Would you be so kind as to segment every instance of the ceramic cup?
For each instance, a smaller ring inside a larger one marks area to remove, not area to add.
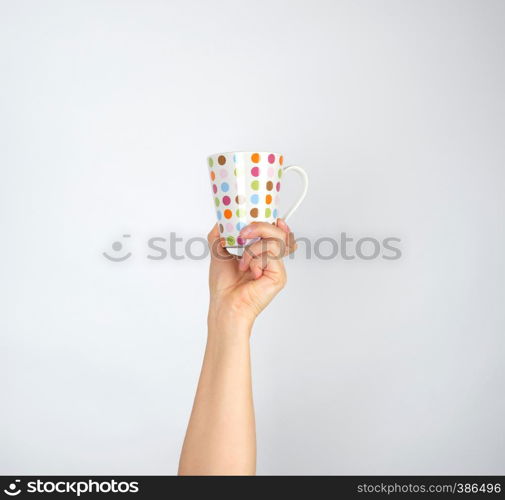
[[[307,192],[308,184],[308,179],[304,170],[298,166],[283,166],[284,160],[282,154],[273,152],[256,152],[228,152],[213,154],[208,157],[208,162],[213,196],[220,236],[226,239],[226,247],[231,254],[242,255],[244,246],[253,243],[255,240],[242,241],[239,235],[241,229],[252,222],[259,221],[274,223],[279,216],[286,220],[290,217],[302,202]],[[303,190],[297,201],[285,214],[281,214],[279,206],[281,186],[285,175],[289,171],[293,171],[299,174],[303,182]]]

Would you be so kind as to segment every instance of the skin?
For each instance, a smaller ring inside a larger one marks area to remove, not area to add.
[[[231,257],[224,247],[225,242],[220,239],[217,224],[208,235],[211,258],[209,277],[210,298],[207,343],[196,395],[181,454],[179,468],[179,475],[254,475],[256,470],[256,443],[250,356],[250,336],[255,319],[286,284],[286,273],[282,258],[296,249],[293,233],[282,219],[278,219],[276,226],[262,222],[250,224],[240,232],[243,239],[262,238],[248,247],[242,258]]]

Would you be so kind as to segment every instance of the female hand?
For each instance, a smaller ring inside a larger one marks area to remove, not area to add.
[[[211,258],[209,279],[210,293],[210,301],[209,318],[238,317],[247,321],[251,324],[259,313],[268,305],[273,298],[284,286],[287,279],[282,257],[294,251],[296,247],[294,236],[287,225],[282,219],[278,219],[275,226],[265,222],[254,222],[242,229],[240,236],[243,240],[261,238],[246,248],[241,258],[230,255],[224,247],[225,243],[224,239],[220,239],[217,224],[211,231],[208,236]]]

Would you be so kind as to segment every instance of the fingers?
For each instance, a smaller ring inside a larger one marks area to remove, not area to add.
[[[220,260],[233,258],[227,251],[224,247],[225,243],[225,239],[220,237],[219,231],[217,223],[216,223],[208,234],[207,239],[212,260],[216,258]]]
[[[254,222],[241,231],[240,236],[243,240],[257,238],[262,238],[246,247],[242,256],[239,262],[239,269],[242,271],[250,270],[256,279],[262,276],[264,269],[282,267],[275,264],[284,256],[293,252],[297,247],[294,236],[289,227],[283,219],[277,219],[277,225],[261,222]]]
[[[270,224],[266,222],[254,222],[243,228],[240,232],[240,238],[245,240],[259,237],[260,238],[275,238],[285,242],[287,232],[280,227]]]
[[[239,262],[239,269],[243,271],[247,270],[250,266],[252,260],[264,255],[268,254],[268,256],[274,259],[281,259],[285,254],[285,244],[277,239],[262,239],[246,247],[242,256]]]

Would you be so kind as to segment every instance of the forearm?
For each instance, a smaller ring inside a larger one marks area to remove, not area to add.
[[[252,324],[239,317],[233,318],[225,318],[210,313],[208,323],[208,339],[203,364],[193,408],[184,443],[179,466],[179,474],[194,475],[207,475],[254,474],[256,458],[255,427],[252,391],[249,336]]]

